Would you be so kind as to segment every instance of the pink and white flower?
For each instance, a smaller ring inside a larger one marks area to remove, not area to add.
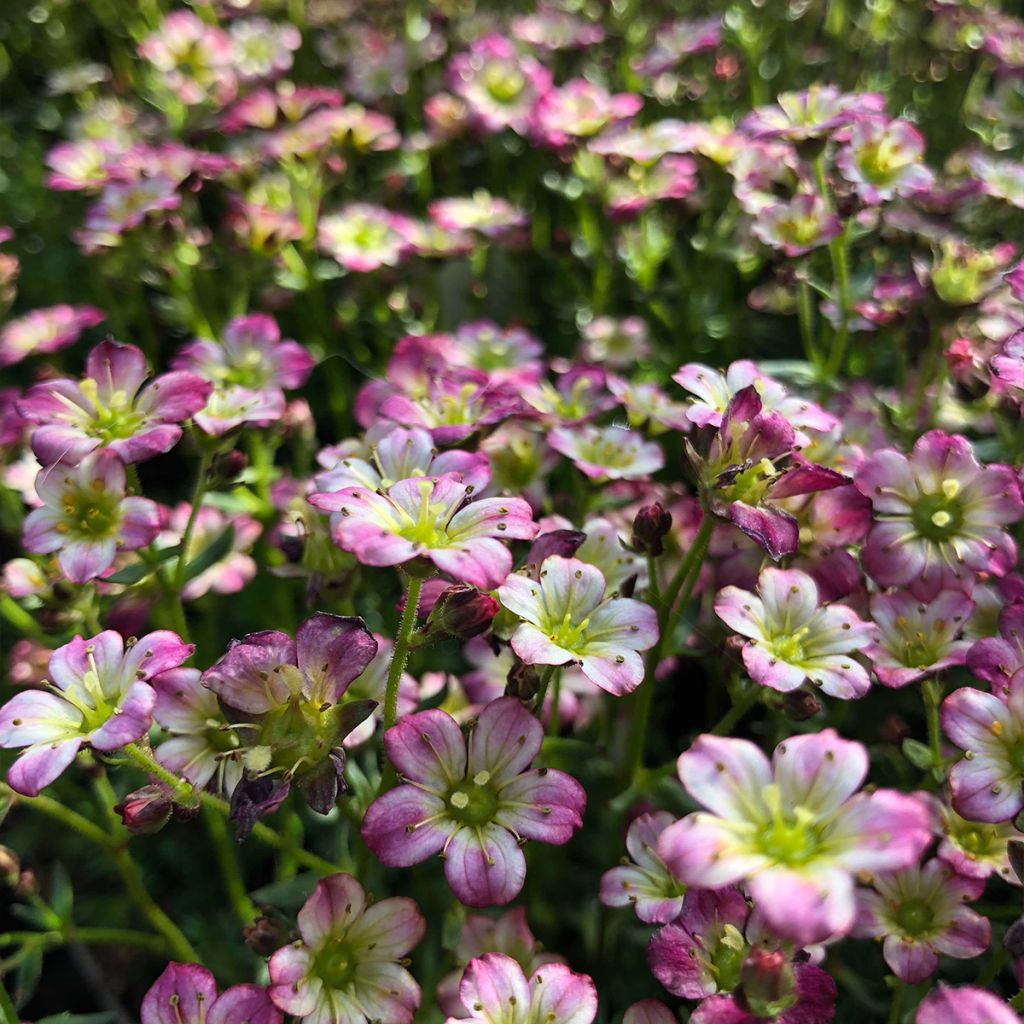
[[[861,744],[841,739],[832,728],[817,733],[792,737],[777,746],[771,763],[758,747],[746,740],[702,735],[679,759],[679,776],[691,797],[708,809],[685,817],[662,832],[657,851],[673,874],[684,884],[713,889],[743,881],[772,932],[803,945],[849,933],[855,921],[854,876],[859,873],[893,871],[915,864],[931,839],[930,813],[918,798],[886,789],[857,793],[868,771],[868,754]]]
[[[1021,1019],[1005,1001],[990,991],[970,986],[951,988],[940,983],[919,1005],[914,1024],[1020,1024]]]
[[[80,336],[82,331],[103,321],[105,315],[96,307],[61,304],[51,307],[34,310],[6,323],[0,332],[0,368],[11,366],[32,355],[50,354],[74,343]]]
[[[622,427],[613,426],[605,427],[584,425],[573,427],[557,427],[549,433],[548,442],[551,448],[571,459],[578,470],[589,478],[597,480],[631,479],[647,476],[660,470],[664,464],[664,454],[659,443],[645,441],[642,434]]]
[[[369,272],[384,267],[395,267],[412,248],[416,237],[415,225],[410,219],[381,207],[366,203],[352,203],[335,212],[320,216],[318,223],[318,246],[349,272]]]
[[[583,78],[573,78],[559,87],[550,89],[538,98],[529,116],[529,133],[541,144],[557,149],[562,149],[595,135],[610,126],[628,122],[643,106],[643,99],[635,93],[611,94],[600,85]]]
[[[48,664],[49,692],[25,690],[0,707],[0,747],[26,749],[8,770],[8,784],[17,792],[33,797],[65,771],[84,744],[106,754],[141,739],[150,729],[156,697],[151,681],[160,673],[180,666],[194,650],[171,631],[155,631],[126,646],[121,634],[109,629],[85,640],[80,635],[53,653]]]
[[[626,847],[633,861],[607,871],[602,877],[600,887],[600,899],[605,906],[618,907],[632,906],[640,920],[646,923],[665,924],[678,917],[683,905],[684,890],[657,854],[657,841],[662,832],[676,820],[670,813],[660,811],[641,815],[632,822],[626,835]]]
[[[907,196],[929,187],[934,182],[934,174],[921,162],[925,148],[924,137],[911,123],[899,119],[868,118],[854,121],[847,141],[836,154],[836,167],[865,203],[875,205],[892,200],[896,196]]]
[[[161,76],[162,83],[186,105],[195,105],[210,100],[220,103],[228,102],[234,97],[237,85],[232,65],[235,56],[229,35],[217,26],[207,24],[192,11],[178,10],[168,14],[159,29],[141,41],[138,48],[139,55],[151,63]]]
[[[900,980],[914,984],[931,977],[937,969],[940,954],[959,959],[969,959],[979,956],[989,947],[992,927],[986,918],[965,906],[966,902],[978,899],[984,888],[983,880],[961,877],[937,858],[921,866],[914,865],[896,872],[879,875],[872,880],[872,889],[859,890],[857,897],[858,914],[853,933],[854,937],[883,939],[883,954],[886,963]]]
[[[857,469],[854,484],[873,503],[876,519],[861,555],[865,568],[881,586],[906,586],[912,583],[933,590],[941,584],[969,590],[977,572],[1003,576],[1016,564],[1016,545],[1004,527],[1024,517],[1020,487],[1013,469],[1000,465],[983,466],[977,461],[970,443],[965,438],[933,429],[917,441],[909,457],[890,447],[872,455]]]
[[[471,1011],[468,1021],[472,1024],[530,1024],[542,1021],[546,1024],[593,1024],[598,1006],[596,989],[590,976],[574,973],[564,964],[554,963],[541,966],[528,978],[517,961],[501,953],[489,953],[470,962],[464,973],[460,987],[460,999]],[[445,1024],[459,1024],[459,1018],[449,1017]]]
[[[648,604],[632,599],[606,596],[606,579],[598,568],[576,559],[552,555],[542,562],[538,579],[511,574],[497,592],[502,605],[523,620],[510,640],[514,651],[527,664],[555,665],[578,664],[586,677],[606,691],[618,697],[635,689],[644,678],[644,664],[639,652],[651,648],[658,640],[657,614]]]
[[[819,601],[817,585],[812,577],[799,570],[782,570],[769,567],[760,572],[757,595],[733,586],[724,588],[715,599],[714,611],[727,625],[741,635],[749,638],[742,651],[744,664],[752,679],[759,684],[783,692],[795,690],[808,679],[828,695],[841,699],[854,699],[865,695],[870,685],[868,671],[852,655],[874,636],[871,624],[862,621],[851,608],[836,604],[824,606]]]
[[[872,662],[874,673],[883,685],[894,687],[906,686],[945,668],[964,664],[972,641],[960,638],[974,608],[973,602],[961,590],[943,590],[927,602],[918,600],[908,591],[897,591],[876,595],[871,600],[871,616],[877,628],[871,643],[863,648],[865,656]]]
[[[269,998],[279,1010],[309,1024],[365,1024],[374,1019],[394,1024],[410,1024],[421,1002],[421,990],[402,960],[422,940],[427,924],[412,900],[396,896],[371,903],[359,881],[347,874],[336,874],[320,880],[298,914],[299,940],[278,950],[269,960]]]
[[[271,1002],[266,989],[254,984],[235,985],[218,995],[215,978],[209,970],[197,964],[170,963],[146,993],[140,1009],[140,1024],[281,1024],[283,1015]]]
[[[126,495],[126,474],[124,465],[114,452],[102,450],[87,454],[75,467],[69,462],[60,462],[39,470],[35,487],[41,505],[29,513],[24,522],[22,541],[27,550],[35,554],[56,554],[61,571],[72,583],[84,583],[104,574],[113,565],[118,551],[142,549],[155,539],[160,529],[161,517],[157,505],[148,499]]]
[[[170,450],[182,435],[181,423],[202,409],[213,387],[194,373],[178,371],[160,375],[143,387],[148,372],[141,349],[107,340],[94,347],[87,357],[85,377],[80,381],[57,379],[34,385],[18,403],[19,412],[35,426],[30,441],[34,453],[45,466],[66,459],[76,461],[94,450],[108,450],[127,463],[139,462]]]
[[[382,863],[391,867],[407,867],[443,853],[447,883],[462,903],[476,907],[507,904],[519,893],[525,880],[526,862],[520,845],[527,840],[563,845],[581,825],[587,796],[575,779],[557,770],[528,768],[540,751],[544,729],[516,698],[502,697],[485,707],[466,742],[456,721],[444,711],[432,709],[404,717],[384,735],[385,753],[404,783],[377,798],[367,810],[362,827],[363,838]]]
[[[512,569],[512,555],[502,540],[531,539],[539,532],[528,503],[518,498],[493,498],[470,501],[472,487],[462,482],[456,474],[449,473],[436,478],[416,477],[398,481],[381,494],[362,487],[347,487],[337,492],[313,494],[309,500],[316,507],[339,515],[334,533],[335,542],[367,565],[399,565],[418,557],[425,557],[458,580],[489,590],[501,583]]]
[[[781,250],[787,257],[793,258],[805,255],[815,249],[826,245],[841,234],[842,225],[837,215],[832,212],[822,197],[812,193],[798,193],[787,201],[778,201],[761,209],[752,224],[752,233],[763,243],[772,248]]]

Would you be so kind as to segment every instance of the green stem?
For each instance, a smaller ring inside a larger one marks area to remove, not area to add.
[[[201,959],[189,941],[174,922],[153,899],[146,887],[139,868],[127,847],[119,844],[111,849],[112,856],[125,888],[131,900],[157,933],[163,936],[174,959],[185,963],[202,963]],[[93,780],[93,787],[99,804],[114,835],[124,830],[114,807],[118,799],[104,772],[100,771]]]
[[[243,927],[250,926],[259,915],[255,906],[249,898],[234,846],[231,843],[225,819],[221,814],[210,808],[204,808],[202,817],[222,874],[227,892],[236,916]]]
[[[188,550],[193,533],[195,524],[208,483],[209,472],[212,461],[212,452],[205,447],[202,452],[193,493],[189,517],[182,535],[180,545],[180,553],[177,560],[174,581],[174,587],[177,600],[181,602],[181,592],[185,584],[188,559]]]
[[[540,717],[543,713],[543,708],[550,682],[558,666],[551,665],[544,667],[541,676],[537,694],[534,700],[534,705],[535,713]]]
[[[560,729],[560,709],[559,705],[562,676],[562,672],[555,666],[556,670],[553,676],[553,680],[551,709],[548,726],[547,735],[553,737],[557,737]]]
[[[118,843],[106,832],[81,815],[53,799],[43,795],[32,797],[26,797],[16,793],[6,785],[0,783],[0,795],[8,799],[13,798],[16,802],[39,811],[77,832],[85,839],[107,850],[112,850]]]
[[[833,273],[833,293],[839,317],[839,325],[824,369],[823,378],[828,381],[833,380],[843,367],[849,336],[849,317],[851,305],[850,277],[846,225],[842,232],[828,244]],[[825,166],[825,151],[823,150],[814,161],[815,177],[820,194],[829,211],[834,211],[834,205],[828,184]]]
[[[153,756],[136,743],[131,743],[122,748],[122,752],[136,767],[159,780],[172,789],[174,802],[188,806],[195,806],[197,801],[193,785],[186,779],[176,775],[157,762]]]
[[[901,1017],[901,1008],[903,989],[903,982],[896,978],[893,987],[892,998],[887,1019],[887,1024],[898,1024]]]
[[[65,930],[42,933],[29,931],[17,931],[0,934],[0,948],[32,942],[42,941],[47,947],[54,947],[66,944],[78,943],[90,945],[120,945],[144,950],[159,956],[167,957],[168,951],[166,941],[162,936],[128,929],[100,927],[71,927]]]
[[[941,679],[934,677],[925,680],[922,684],[922,694],[925,706],[929,748],[931,754],[932,772],[937,781],[941,781],[943,777],[942,764],[940,716],[940,707],[944,692],[944,687]]]
[[[800,331],[805,355],[808,362],[816,369],[818,365],[818,355],[815,342],[814,325],[814,311],[810,285],[805,281],[801,281],[798,288],[797,297],[797,306]]]
[[[761,699],[762,691],[760,687],[756,685],[744,692],[741,696],[710,731],[711,735],[728,735],[732,730]]]
[[[397,722],[397,715],[399,684],[406,665],[410,648],[410,641],[415,624],[420,595],[424,581],[421,577],[410,576],[407,583],[405,603],[396,638],[386,683],[383,724],[384,731],[390,729]]]
[[[670,641],[683,615],[695,588],[709,547],[714,527],[714,520],[709,514],[705,513],[698,532],[687,558],[689,565],[679,593],[678,603],[673,599],[667,603],[665,625],[655,649],[658,654],[659,659],[665,644]],[[651,667],[652,673],[658,662],[654,661]]]

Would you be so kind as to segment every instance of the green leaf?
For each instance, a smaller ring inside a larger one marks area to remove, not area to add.
[[[0,984],[0,1024],[19,1024],[20,1019],[15,1009],[10,996],[4,986]]]
[[[54,867],[52,875],[50,899],[50,906],[59,918],[62,924],[69,925],[73,923],[73,891],[70,876],[62,864],[58,863]]]
[[[134,563],[103,579],[103,582],[125,585],[132,585],[139,582],[152,573],[157,565],[177,556],[180,551],[180,544],[160,549],[150,561],[141,561]]]
[[[18,1010],[23,1009],[35,993],[41,976],[43,960],[43,945],[41,941],[30,948],[26,945],[23,949],[24,955],[18,964],[14,977],[13,1003]]]
[[[907,760],[916,767],[923,771],[929,771],[934,767],[932,753],[929,747],[923,743],[908,737],[903,741],[902,751]]]
[[[278,882],[271,883],[252,892],[250,897],[259,905],[269,905],[285,911],[298,909],[311,894],[320,876],[313,872],[306,872]]]
[[[185,573],[186,581],[193,579],[220,560],[231,551],[235,536],[234,527],[229,524],[217,538],[195,558],[187,563]]]
[[[103,1012],[79,1014],[75,1014],[68,1012],[61,1012],[39,1020],[35,1024],[110,1024],[117,1018],[113,1012]]]

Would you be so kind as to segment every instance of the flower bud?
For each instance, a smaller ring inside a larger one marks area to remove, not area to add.
[[[284,922],[267,916],[261,916],[252,924],[242,929],[243,941],[248,948],[261,957],[269,956],[290,940],[291,936],[288,928]]]
[[[17,854],[6,846],[0,846],[0,882],[8,886],[14,887],[18,885],[21,873],[20,868],[20,861]]]
[[[634,520],[632,530],[632,546],[638,551],[654,557],[661,555],[664,551],[663,540],[669,532],[673,521],[670,513],[658,502],[641,507]]]
[[[789,956],[780,950],[769,951],[754,947],[749,953],[740,970],[741,1001],[753,1016],[771,1019],[797,1002],[795,974]]]
[[[419,643],[427,643],[442,639],[454,638],[464,640],[480,635],[489,628],[500,607],[495,598],[470,585],[459,583],[448,587],[439,595],[430,612],[425,626],[419,635]]]
[[[540,683],[539,674],[534,666],[517,662],[509,671],[507,678],[507,683],[504,696],[513,696],[524,702],[533,700],[539,691]]]
[[[1009,839],[1007,846],[1007,852],[1010,865],[1019,880],[1024,881],[1024,840],[1018,839]]]
[[[212,467],[210,476],[212,484],[229,484],[236,480],[248,465],[248,456],[236,447],[216,457]]]
[[[120,804],[115,805],[114,810],[119,814],[126,829],[133,835],[149,835],[160,831],[171,817],[173,802],[172,794],[167,787],[159,784],[149,784],[126,795]]]
[[[539,566],[548,556],[557,555],[567,558],[573,557],[575,553],[586,539],[586,534],[582,532],[568,529],[560,529],[541,534],[532,544],[526,557],[525,564],[529,566]]]

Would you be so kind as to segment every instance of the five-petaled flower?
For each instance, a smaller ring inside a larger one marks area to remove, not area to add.
[[[504,697],[487,704],[465,742],[457,722],[443,710],[432,709],[404,717],[384,737],[385,753],[404,783],[380,796],[367,810],[362,827],[363,839],[384,865],[403,868],[443,853],[446,879],[456,896],[466,905],[478,907],[508,903],[519,893],[525,880],[526,864],[520,845],[528,839],[555,844],[566,843],[580,826],[587,796],[574,778],[552,768],[529,769],[541,746],[544,729],[516,698]]]
[[[169,963],[144,997],[140,1011],[140,1024],[279,1024],[284,1016],[271,1002],[266,989],[254,984],[235,985],[218,995],[215,978],[208,969],[197,964]]]
[[[194,651],[174,633],[160,629],[126,645],[118,632],[108,629],[88,639],[77,636],[52,654],[48,665],[49,691],[24,690],[0,708],[0,746],[7,748],[27,747],[8,771],[8,784],[18,792],[32,797],[56,779],[68,767],[84,744],[106,754],[141,739],[151,726],[156,696],[151,682],[159,673],[179,667]]]

